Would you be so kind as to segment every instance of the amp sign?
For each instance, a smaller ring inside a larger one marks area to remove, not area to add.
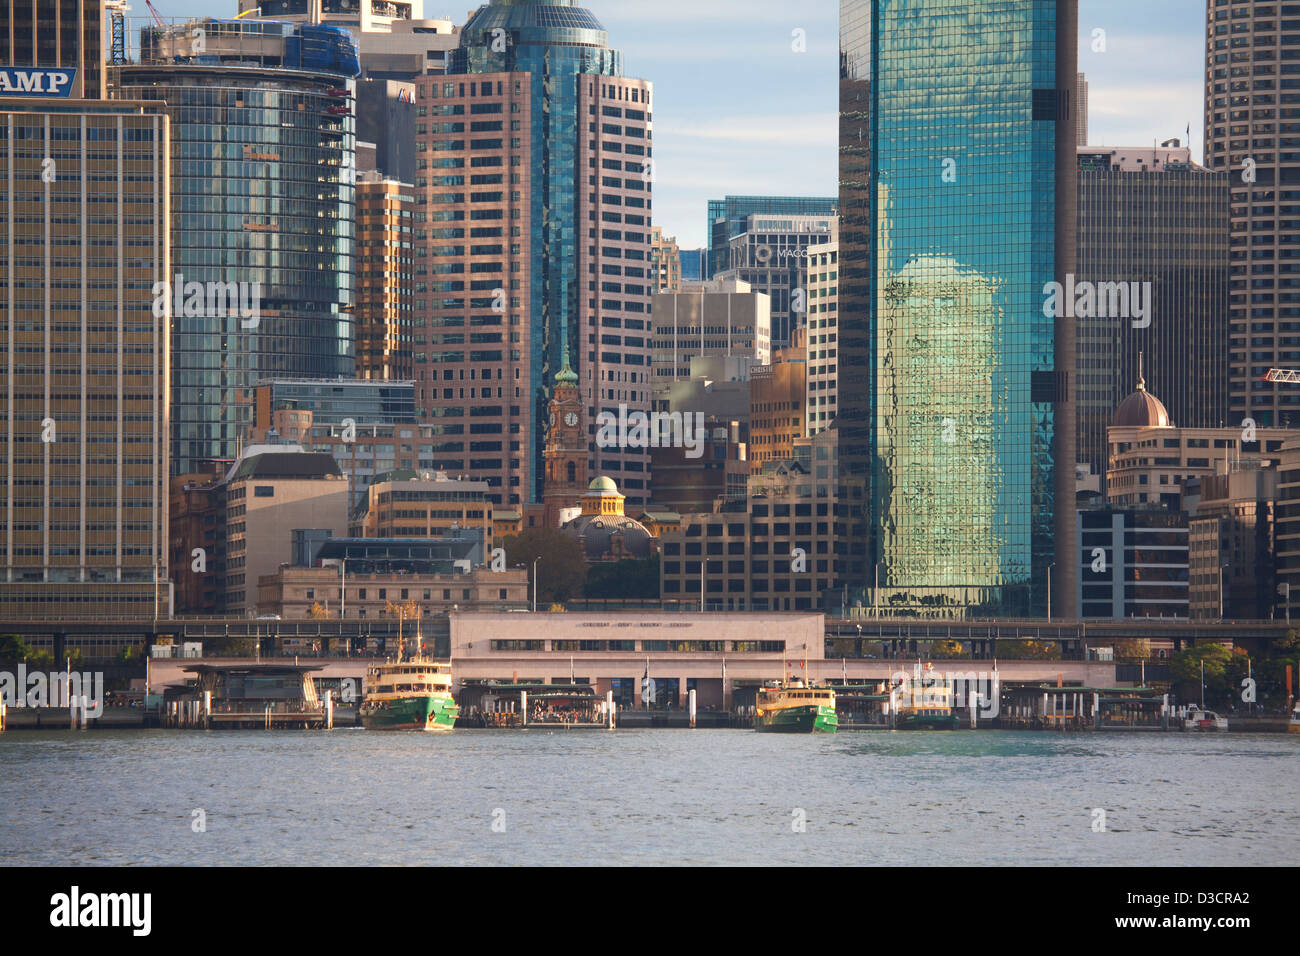
[[[76,68],[60,68],[56,69],[0,67],[0,96],[41,97],[69,97],[76,74]]]

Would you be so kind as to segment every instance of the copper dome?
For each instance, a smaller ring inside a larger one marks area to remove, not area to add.
[[[1123,427],[1173,427],[1173,423],[1165,407],[1161,401],[1146,390],[1144,380],[1139,369],[1139,378],[1136,389],[1119,405],[1114,414],[1113,425]]]

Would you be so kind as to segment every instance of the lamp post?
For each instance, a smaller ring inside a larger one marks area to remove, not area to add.
[[[873,619],[879,619],[879,563],[873,565],[872,615]]]
[[[1052,569],[1056,566],[1052,563],[1047,566],[1047,592],[1046,596],[1047,602],[1047,619],[1050,620],[1052,616],[1051,609],[1051,600],[1052,584],[1051,586]]]
[[[1224,618],[1224,570],[1229,566],[1225,564],[1221,564],[1219,568],[1219,619],[1221,622]]]
[[[345,618],[346,614],[346,557],[341,559],[340,567],[341,571],[340,604],[340,618],[341,622]]]
[[[537,566],[540,561],[540,554],[532,563],[532,581],[533,587],[532,610],[535,614],[537,610]]]

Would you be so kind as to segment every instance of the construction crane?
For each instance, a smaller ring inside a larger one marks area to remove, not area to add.
[[[165,25],[158,12],[151,2],[151,0],[145,0],[146,5],[153,17],[158,28],[161,29],[165,29]]]
[[[111,26],[111,40],[110,63],[114,65],[122,65],[128,62],[126,54],[125,21],[124,14],[131,9],[124,0],[106,0],[104,7],[109,14]]]
[[[1284,369],[1272,368],[1264,375],[1264,381],[1271,383],[1282,384],[1300,384],[1300,370]]]

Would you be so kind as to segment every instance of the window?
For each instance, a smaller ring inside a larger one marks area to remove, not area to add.
[[[274,496],[274,486],[255,486],[254,492],[254,496],[260,498],[268,498]]]

